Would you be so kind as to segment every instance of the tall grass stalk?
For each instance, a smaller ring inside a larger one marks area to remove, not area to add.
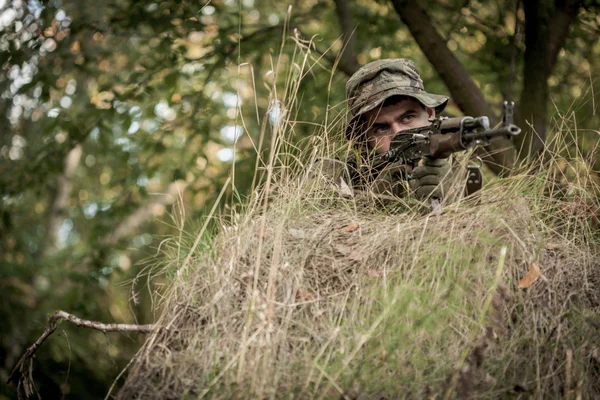
[[[427,214],[423,205],[409,199],[389,199],[364,193],[346,194],[322,176],[323,160],[334,160],[349,149],[342,137],[346,115],[329,110],[327,124],[316,125],[314,136],[299,143],[294,140],[295,112],[300,106],[300,80],[320,64],[309,43],[295,37],[295,48],[288,72],[275,70],[277,76],[287,76],[283,92],[274,83],[271,101],[280,100],[286,118],[274,127],[262,119],[254,190],[243,208],[222,219],[220,229],[207,246],[204,227],[190,246],[190,239],[176,245],[178,255],[172,282],[164,296],[158,325],[170,327],[151,336],[137,356],[119,398],[191,399],[272,398],[491,398],[515,396],[541,398],[592,398],[600,395],[600,319],[600,268],[598,222],[598,181],[580,152],[570,153],[575,132],[566,124],[555,134],[539,167],[524,167],[510,177],[489,182],[476,198],[455,197],[444,204],[441,215]],[[535,264],[541,275],[525,288],[517,287]],[[455,192],[460,194],[463,182],[456,182]],[[262,146],[269,148],[264,160]]]

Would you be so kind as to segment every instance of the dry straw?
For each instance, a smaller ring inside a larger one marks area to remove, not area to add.
[[[161,304],[162,313],[157,324],[170,328],[151,335],[136,357],[118,399],[344,398],[351,399],[432,398],[490,398],[520,396],[527,398],[592,398],[600,396],[600,287],[600,270],[598,222],[598,186],[580,158],[565,159],[559,155],[576,133],[565,126],[548,149],[545,166],[487,184],[478,200],[457,198],[443,205],[443,213],[431,216],[422,205],[398,199],[383,199],[364,193],[350,196],[321,177],[322,161],[340,154],[334,134],[343,130],[344,116],[331,117],[301,149],[292,144],[298,85],[303,76],[319,66],[309,44],[298,41],[285,91],[279,95],[288,117],[278,126],[263,125],[261,143],[269,147],[268,159],[258,159],[258,186],[244,209],[222,218],[219,233],[208,236],[203,231],[193,252],[182,240],[165,243],[163,250],[181,260]],[[524,289],[517,286],[535,264],[538,273]]]

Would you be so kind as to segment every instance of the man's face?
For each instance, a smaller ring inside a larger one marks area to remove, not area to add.
[[[430,124],[428,119],[435,116],[435,111],[431,108],[422,106],[418,101],[411,98],[406,98],[395,104],[381,108],[377,108],[364,114],[367,119],[367,141],[370,147],[375,149],[378,154],[383,154],[389,151],[391,142],[393,138],[397,133],[407,129],[426,126]]]

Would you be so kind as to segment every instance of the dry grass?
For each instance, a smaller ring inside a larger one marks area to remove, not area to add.
[[[334,122],[297,157],[289,156],[290,119],[272,131],[270,159],[261,162],[265,176],[243,212],[233,213],[223,222],[219,233],[209,238],[202,233],[199,247],[174,241],[164,245],[180,258],[157,323],[170,328],[150,336],[132,365],[119,399],[344,398],[360,399],[423,398],[495,398],[499,397],[548,398],[592,398],[600,396],[600,268],[598,223],[592,219],[598,208],[597,187],[590,174],[558,184],[566,170],[552,161],[545,169],[495,181],[483,189],[480,201],[462,198],[444,206],[442,215],[428,215],[420,205],[365,196],[345,198],[318,176],[319,160],[331,153],[334,141],[326,141]],[[539,265],[541,277],[526,289],[517,286],[533,264]]]
[[[214,241],[213,255],[204,254],[179,272],[159,323],[172,328],[151,338],[139,355],[120,398],[178,398],[293,397],[416,398],[453,391],[485,397],[522,390],[543,397],[561,397],[571,390],[588,398],[600,394],[598,349],[600,292],[600,264],[589,222],[583,215],[573,215],[561,201],[540,202],[539,193],[515,193],[506,182],[484,192],[481,204],[448,206],[442,216],[390,215],[375,207],[358,210],[328,206],[305,197],[289,198],[282,194],[270,206],[267,214],[242,217],[237,225],[227,227]],[[534,262],[540,265],[543,276],[527,290],[515,287]],[[504,263],[498,264],[503,246],[508,250]],[[484,356],[474,354],[489,346]],[[494,300],[486,309],[486,299]]]

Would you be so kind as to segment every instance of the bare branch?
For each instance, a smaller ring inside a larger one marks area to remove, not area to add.
[[[58,310],[49,318],[49,326],[55,325],[60,320],[65,320],[70,322],[79,327],[83,327],[100,331],[104,333],[111,332],[120,332],[143,333],[150,333],[155,330],[156,326],[152,324],[143,325],[114,323],[108,324],[95,321],[81,319],[64,311]]]
[[[49,319],[48,323],[48,327],[44,332],[32,346],[30,346],[13,369],[6,383],[15,382],[19,389],[22,388],[27,399],[33,394],[33,384],[30,373],[31,369],[31,362],[37,350],[52,333],[56,330],[58,321],[65,320],[70,322],[79,327],[83,327],[105,332],[151,333],[160,328],[152,324],[145,325],[127,324],[118,324],[120,323],[107,324],[95,321],[81,319],[69,313],[59,310],[54,313]]]
[[[358,69],[358,65],[352,65],[344,63],[340,56],[341,55],[329,54],[330,48],[325,51],[319,49],[313,41],[309,40],[301,39],[301,37],[308,37],[300,28],[296,27],[294,29],[294,36],[296,40],[296,43],[300,45],[304,48],[309,49],[319,55],[319,57],[323,59],[337,69],[344,73],[345,75],[350,76],[354,74]]]

